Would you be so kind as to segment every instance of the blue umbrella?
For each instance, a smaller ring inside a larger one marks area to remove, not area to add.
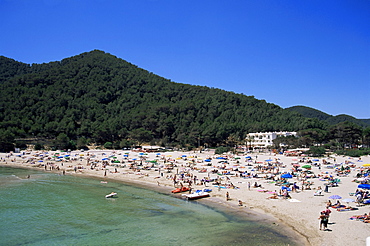
[[[264,161],[268,162],[271,162],[273,160],[270,159],[268,159]]]
[[[330,199],[342,199],[342,197],[338,195],[333,195],[328,198]]]
[[[281,189],[284,190],[290,191],[292,190],[288,187],[284,186],[283,185]]]
[[[108,158],[104,158],[101,160],[110,160]]]
[[[292,178],[292,175],[288,173],[286,174],[281,175],[281,178]]]
[[[211,160],[210,159],[206,159],[205,162],[211,162]]]
[[[370,184],[362,184],[358,185],[358,188],[365,189],[370,189]]]

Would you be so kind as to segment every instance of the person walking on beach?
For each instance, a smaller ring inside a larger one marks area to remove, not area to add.
[[[226,192],[226,201],[228,201],[230,199],[229,192]]]

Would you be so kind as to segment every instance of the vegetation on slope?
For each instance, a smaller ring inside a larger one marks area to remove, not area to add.
[[[346,121],[354,123],[362,127],[369,127],[370,125],[370,119],[357,119],[351,116],[343,114],[335,116],[330,115],[316,109],[304,106],[293,106],[286,109],[300,114],[305,117],[310,118],[312,118],[325,121],[330,125],[334,125],[339,123],[346,122]]]
[[[249,132],[289,130],[290,131],[311,128],[324,128],[325,124],[315,119],[307,119],[297,113],[249,96],[206,87],[175,83],[147,71],[109,54],[96,50],[56,62],[28,65],[0,56],[1,71],[0,78],[0,135],[4,138],[42,137],[54,139],[63,134],[70,140],[85,142],[87,139],[98,144],[110,142],[119,147],[146,142],[150,142],[164,146],[169,145],[194,146],[200,145],[213,146],[243,138]]]

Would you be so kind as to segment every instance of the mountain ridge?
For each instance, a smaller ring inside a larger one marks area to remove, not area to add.
[[[142,134],[142,141],[155,140],[159,142],[174,142],[196,146],[200,141],[212,145],[226,141],[231,135],[238,139],[251,131],[270,131],[302,129],[310,126],[321,127],[321,123],[314,120],[308,120],[296,113],[285,110],[278,106],[253,97],[203,86],[198,86],[176,83],[140,68],[124,60],[99,50],[96,50],[51,63],[26,65],[12,61],[3,57],[0,62],[7,65],[7,76],[1,76],[0,129],[11,132],[15,137],[40,136],[54,138],[63,132],[72,139],[83,137],[90,138],[99,143],[129,139]]]
[[[370,126],[370,119],[358,119],[352,116],[344,114],[341,114],[334,116],[321,111],[310,107],[299,105],[298,106],[294,106],[286,108],[285,109],[293,111],[299,113],[305,117],[311,118],[315,118],[320,120],[324,120],[331,125],[339,124],[338,123],[347,121],[352,122],[361,126],[364,127]]]

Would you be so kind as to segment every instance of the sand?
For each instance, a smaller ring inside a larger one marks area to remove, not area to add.
[[[294,163],[302,166],[306,164],[299,161],[303,157],[291,157],[266,153],[250,153],[251,160],[242,156],[228,156],[227,164],[221,163],[224,159],[219,159],[211,152],[174,152],[141,154],[133,151],[90,150],[85,152],[75,151],[68,153],[71,159],[59,158],[54,158],[55,152],[28,151],[18,154],[9,154],[1,153],[0,165],[45,170],[44,165],[49,163],[46,170],[68,175],[79,175],[94,176],[108,182],[113,179],[159,189],[169,194],[174,188],[174,182],[169,176],[186,172],[197,177],[197,184],[192,185],[193,190],[206,188],[204,184],[200,184],[200,180],[206,177],[221,178],[221,185],[229,188],[217,188],[210,182],[205,184],[212,190],[210,198],[203,198],[202,202],[215,204],[234,209],[239,213],[272,215],[277,221],[275,226],[286,225],[294,232],[302,236],[304,245],[366,245],[366,239],[370,234],[370,225],[357,220],[351,220],[350,216],[370,213],[370,208],[364,205],[360,206],[353,202],[342,202],[342,204],[351,206],[358,210],[348,211],[338,211],[332,207],[327,231],[319,230],[319,218],[320,212],[326,209],[326,203],[330,200],[334,202],[338,201],[328,198],[333,195],[339,195],[344,199],[349,198],[356,199],[352,194],[356,191],[358,183],[354,182],[355,176],[364,164],[370,163],[370,156],[365,156],[360,159],[333,155],[329,158],[318,158],[319,162],[305,156],[306,160],[310,159],[314,163],[320,164],[322,168],[312,165],[311,172],[317,176],[323,175],[319,178],[309,178],[305,180],[312,182],[309,190],[300,190],[296,192],[290,192],[291,199],[285,199],[281,197],[277,199],[268,199],[276,190],[278,194],[281,187],[271,180],[265,178],[268,173],[256,170],[258,165],[266,165],[268,159],[278,163],[280,173],[291,172]],[[322,192],[322,196],[313,196],[320,185],[324,190],[326,181],[322,178],[328,174],[340,179],[339,187],[329,187],[329,192]],[[142,156],[149,160],[158,160],[157,164],[142,161],[143,166],[155,165],[149,170],[140,170],[129,169],[129,165],[133,163],[139,164]],[[247,178],[234,176],[236,167],[240,170],[258,174],[259,178]],[[351,165],[351,172],[345,176],[339,176],[335,170],[340,164]],[[177,166],[170,170],[166,169],[164,159],[171,161]],[[297,182],[298,187],[303,187],[301,178],[294,177],[288,180],[292,183]],[[228,175],[220,175],[210,172],[216,169],[232,173]],[[102,158],[109,158],[109,165],[103,168],[102,163]],[[113,157],[126,163],[111,163]],[[252,188],[255,182],[261,184],[263,188]],[[92,170],[90,164],[97,161],[97,166]],[[230,199],[226,201],[226,192],[230,194]],[[212,158],[211,162],[204,162],[208,158]],[[325,166],[323,160],[331,163]],[[239,199],[244,205],[239,207]],[[59,152],[61,157],[67,154]],[[175,187],[180,186],[180,180]],[[129,157],[124,157],[127,152]],[[177,179],[182,175],[176,175]],[[189,184],[183,183],[184,187]],[[249,182],[251,187],[247,187]]]

